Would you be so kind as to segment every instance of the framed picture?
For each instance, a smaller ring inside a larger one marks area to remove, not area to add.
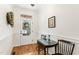
[[[49,18],[48,19],[48,28],[55,28],[56,26],[56,18],[57,17],[53,16]]]

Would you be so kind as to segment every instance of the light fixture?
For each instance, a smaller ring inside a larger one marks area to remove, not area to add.
[[[36,5],[34,4],[29,4],[33,7]]]

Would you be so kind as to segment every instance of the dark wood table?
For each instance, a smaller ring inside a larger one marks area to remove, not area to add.
[[[48,54],[48,48],[52,47],[56,47],[54,48],[56,49],[57,42],[53,41],[50,41],[50,42],[46,40],[42,39],[38,39],[40,40],[37,40],[38,48],[38,54],[40,54],[40,49],[43,49],[44,51],[44,55]],[[46,52],[46,50],[47,50],[47,51]],[[56,53],[56,52],[55,51],[55,53]]]

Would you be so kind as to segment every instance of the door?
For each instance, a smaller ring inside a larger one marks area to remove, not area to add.
[[[20,45],[32,44],[32,16],[25,15],[21,15],[20,18]]]

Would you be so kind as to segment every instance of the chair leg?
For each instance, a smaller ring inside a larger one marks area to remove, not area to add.
[[[47,49],[47,53],[45,54],[48,54],[48,47]]]
[[[55,55],[56,53],[56,45],[55,47]]]

